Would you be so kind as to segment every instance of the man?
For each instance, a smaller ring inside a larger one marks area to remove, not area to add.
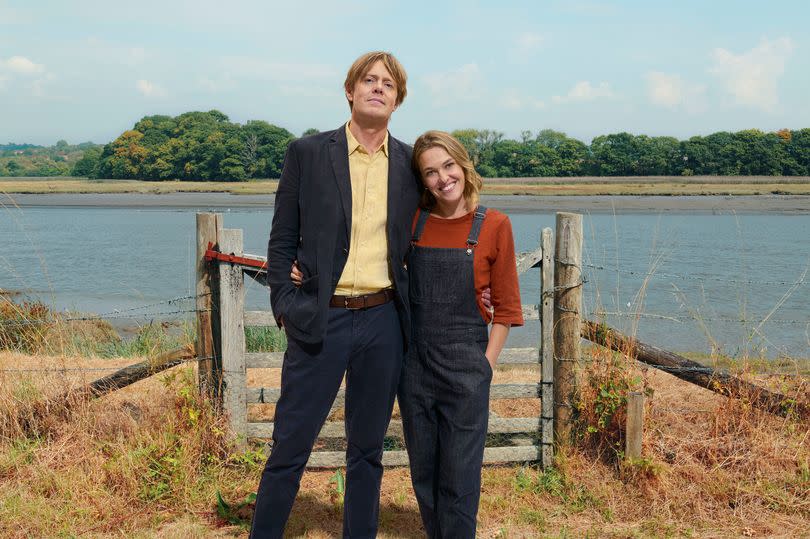
[[[281,537],[312,448],[346,373],[345,419],[347,446],[347,471],[343,523],[343,537],[375,537],[377,531],[384,436],[389,422],[410,327],[406,258],[413,216],[419,199],[420,185],[411,168],[411,147],[388,135],[389,118],[406,96],[406,73],[393,54],[373,51],[358,58],[349,70],[344,85],[351,112],[351,121],[335,130],[292,141],[288,148],[278,188],[268,248],[268,275],[273,313],[289,338],[281,378],[281,395],[275,413],[272,451],[260,480],[251,538]],[[289,277],[294,260],[303,274],[303,283],[297,288]]]

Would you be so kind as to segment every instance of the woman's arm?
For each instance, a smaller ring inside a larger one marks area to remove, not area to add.
[[[489,339],[485,355],[494,371],[495,365],[505,343],[511,326],[507,324],[497,323],[493,323],[490,332]]]

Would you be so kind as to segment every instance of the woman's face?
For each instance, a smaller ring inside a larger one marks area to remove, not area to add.
[[[464,170],[450,155],[444,148],[436,146],[428,149],[419,156],[419,167],[424,186],[431,192],[441,207],[448,209],[454,209],[465,202],[463,196],[465,181]]]

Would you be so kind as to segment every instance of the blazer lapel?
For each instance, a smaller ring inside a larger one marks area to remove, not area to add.
[[[402,202],[402,192],[404,188],[404,182],[405,172],[402,171],[403,166],[408,166],[405,159],[405,155],[396,140],[389,135],[389,155],[388,178],[387,213],[388,216],[387,223],[389,242],[392,241],[393,227],[394,223],[399,222],[398,215]]]
[[[344,222],[346,230],[347,239],[351,238],[352,197],[350,175],[348,156],[348,145],[345,130],[345,124],[335,131],[329,142],[329,152],[344,214]]]

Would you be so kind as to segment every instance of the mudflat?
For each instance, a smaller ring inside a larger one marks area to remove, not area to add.
[[[755,214],[767,213],[803,215],[810,214],[810,196],[773,194],[753,195],[705,195],[685,196],[629,195],[596,196],[580,195],[571,196],[561,195],[550,196],[536,195],[498,195],[484,194],[481,199],[484,205],[512,212],[546,212],[565,211],[589,213],[687,213],[720,214],[736,213]],[[186,209],[273,208],[275,198],[272,194],[252,195],[239,195],[228,193],[210,193],[197,192],[155,194],[133,193],[37,194],[0,194],[0,200],[6,206],[33,207],[178,208]]]

